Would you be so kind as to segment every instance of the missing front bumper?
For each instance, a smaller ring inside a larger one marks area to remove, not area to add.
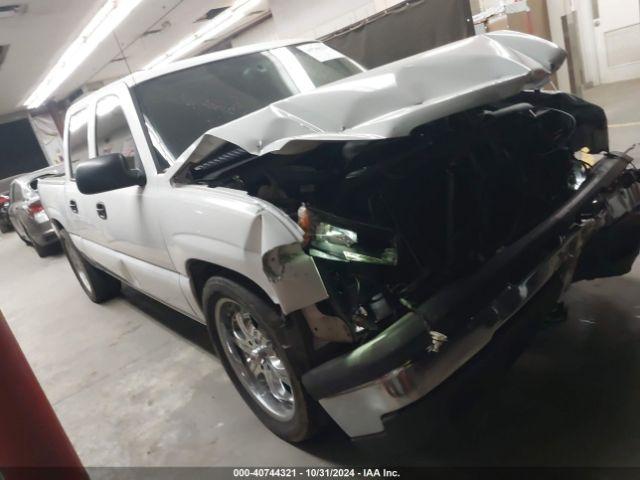
[[[384,430],[382,419],[384,415],[401,409],[425,396],[465,364],[489,343],[496,332],[537,294],[558,272],[565,288],[570,284],[576,260],[584,243],[592,233],[594,225],[590,224],[575,234],[561,248],[518,284],[508,284],[500,294],[475,316],[469,319],[466,331],[449,340],[437,353],[428,351],[431,344],[425,341],[422,358],[411,361],[374,380],[338,394],[320,399],[320,403],[347,434],[354,437],[379,433]],[[423,324],[427,328],[422,318],[417,313],[411,313],[400,321]]]
[[[303,382],[309,393],[316,398],[341,428],[352,437],[370,435],[384,431],[383,417],[398,411],[424,397],[490,344],[496,332],[512,319],[554,278],[558,278],[562,286],[557,296],[572,282],[576,268],[586,244],[601,229],[620,223],[640,202],[640,185],[636,176],[632,183],[618,185],[629,162],[629,157],[611,155],[601,163],[579,193],[545,222],[497,256],[479,272],[450,286],[401,319],[374,339],[351,352],[319,366],[303,375]],[[432,334],[436,331],[445,333],[449,340],[434,351]],[[531,263],[532,251],[554,251],[542,261]],[[592,211],[599,201],[598,213],[580,221],[584,211]]]

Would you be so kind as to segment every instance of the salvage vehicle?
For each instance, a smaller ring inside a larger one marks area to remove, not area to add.
[[[59,239],[42,205],[38,191],[38,181],[50,175],[56,175],[62,172],[61,166],[51,166],[19,177],[12,181],[10,187],[10,202],[8,210],[9,218],[18,236],[29,246],[33,246],[40,257],[45,257],[59,250]]]
[[[496,32],[459,41],[369,71],[321,42],[277,43],[218,52],[131,75],[77,101],[68,111],[65,130],[66,173],[40,181],[42,199],[82,288],[95,303],[117,296],[122,282],[207,325],[222,364],[246,403],[267,427],[286,440],[296,443],[312,436],[329,416],[352,438],[382,433],[408,408],[419,408],[431,394],[524,323],[540,323],[545,317],[531,312],[551,312],[573,281],[628,273],[640,248],[640,177],[628,153],[609,153],[607,120],[602,108],[567,94],[540,90],[564,62],[566,52],[545,40],[515,32]]]
[[[5,192],[7,193],[0,194],[0,233],[6,233],[12,230],[12,225],[10,221],[8,212],[10,201],[9,192]]]

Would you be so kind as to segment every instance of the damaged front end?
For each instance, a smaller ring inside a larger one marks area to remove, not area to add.
[[[295,272],[312,259],[324,282],[328,298],[314,307],[327,317],[340,319],[351,334],[345,337],[342,327],[338,336],[321,335],[322,340],[360,344],[372,338],[446,286],[477,271],[500,252],[539,225],[577,194],[593,172],[584,151],[607,151],[606,118],[600,108],[565,94],[524,92],[509,99],[458,114],[416,128],[409,137],[370,141],[325,142],[306,152],[290,155],[269,154],[259,159],[237,148],[192,167],[191,180],[208,185],[242,190],[279,208],[297,223],[304,235],[302,244],[281,247],[263,257],[266,274],[281,294],[303,287],[303,275]],[[226,156],[236,159],[228,169],[219,169],[220,159]],[[531,258],[548,253],[542,246]],[[282,273],[288,265],[291,275]]]
[[[305,271],[318,271],[326,289],[327,299],[301,309],[320,352],[329,345],[342,345],[302,377],[305,386],[349,435],[360,436],[383,431],[383,416],[424,396],[491,342],[493,335],[553,283],[557,284],[549,310],[572,281],[627,273],[640,249],[640,175],[627,155],[607,153],[606,117],[600,108],[568,95],[527,91],[509,99],[451,116],[416,128],[410,137],[362,142],[326,142],[307,152],[290,155],[269,154],[254,164],[251,156],[221,173],[191,172],[196,182],[243,190],[288,214],[303,231],[302,243],[276,248],[264,256],[264,270],[281,295],[295,295],[304,289]]]
[[[492,346],[494,337],[506,330],[527,328],[540,322],[572,282],[585,277],[580,272],[589,271],[591,276],[608,275],[613,266],[616,274],[626,273],[637,256],[640,245],[640,213],[636,210],[640,202],[640,176],[636,170],[627,167],[633,159],[625,155],[609,154],[598,163],[578,193],[544,221],[517,241],[505,247],[476,271],[449,284],[411,310],[373,339],[350,352],[318,366],[303,376],[304,384],[312,396],[318,399],[336,422],[353,438],[382,432],[389,415],[422,398],[449,378],[482,350]],[[587,252],[594,251],[611,259],[611,243],[595,243],[600,235],[625,244],[622,253],[600,271]]]
[[[525,317],[537,321],[542,317],[528,313],[534,304],[537,312],[550,311],[572,281],[628,273],[640,249],[640,175],[629,155],[609,153],[606,115],[601,108],[565,93],[535,91],[563,61],[562,52],[550,43],[511,33],[503,33],[492,37],[476,38],[359,76],[350,83],[339,83],[277,103],[207,135],[191,152],[194,161],[184,164],[175,181],[241,190],[289,217],[300,229],[302,241],[275,248],[263,256],[263,269],[279,297],[300,306],[293,298],[318,298],[318,285],[305,279],[321,277],[324,300],[299,307],[314,338],[315,366],[303,375],[304,387],[351,437],[383,432],[385,416],[421,399],[489,345],[500,332]],[[334,100],[327,108],[341,118],[335,126],[330,112],[305,122],[299,115],[323,109],[324,100],[342,98],[351,108],[339,109]],[[474,79],[460,76],[470,58],[478,61]],[[422,80],[431,72],[444,72],[447,82]],[[505,55],[493,66],[482,62],[502,51]]]

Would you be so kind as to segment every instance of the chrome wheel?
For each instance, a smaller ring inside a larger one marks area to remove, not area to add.
[[[290,420],[294,416],[295,408],[295,401],[290,374],[273,345],[272,341],[258,323],[245,308],[235,301],[228,298],[222,298],[216,301],[214,315],[217,330],[226,357],[243,385],[263,409],[273,417],[282,421]]]
[[[91,284],[89,280],[88,273],[83,260],[80,255],[76,250],[74,245],[70,244],[70,240],[64,239],[66,250],[69,260],[77,274],[77,276],[82,285],[87,291],[92,292]]]

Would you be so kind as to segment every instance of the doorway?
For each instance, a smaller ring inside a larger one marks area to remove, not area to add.
[[[593,17],[596,46],[601,83],[611,83],[640,78],[640,0],[592,0],[593,10]]]

